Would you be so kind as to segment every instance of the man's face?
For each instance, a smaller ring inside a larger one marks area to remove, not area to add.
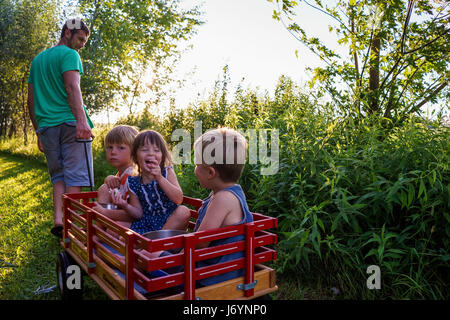
[[[71,36],[69,29],[67,32],[66,30],[66,37],[68,32],[69,36],[69,40],[68,47],[77,51],[78,51],[84,47],[88,39],[88,37],[84,31],[80,30],[79,30]]]

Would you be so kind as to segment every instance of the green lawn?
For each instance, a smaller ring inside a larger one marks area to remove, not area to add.
[[[23,158],[0,153],[0,290],[0,299],[60,299],[57,289],[49,293],[37,295],[34,293],[38,287],[56,285],[56,256],[62,250],[57,240],[49,231],[53,224],[51,194],[51,185],[46,166],[34,160],[27,160]],[[90,278],[84,277],[85,287],[84,298],[91,299],[102,299],[106,297]]]

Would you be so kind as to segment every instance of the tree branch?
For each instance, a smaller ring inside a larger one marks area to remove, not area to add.
[[[93,31],[96,19],[97,19],[97,14],[98,16],[97,10],[99,9],[100,5],[100,1],[97,0],[95,3],[95,7],[94,11],[90,25],[90,27],[89,28],[92,35]]]
[[[324,10],[311,4],[304,0],[303,2],[309,6],[329,16],[339,22],[340,25],[344,27],[347,31],[353,34],[351,30],[340,20],[331,14]]]
[[[356,79],[356,86],[357,90],[356,94],[357,94],[355,103],[356,110],[357,108],[358,116],[360,113],[360,97],[361,83],[359,75],[359,63],[358,59],[357,50],[354,50],[353,53],[354,62]],[[353,7],[352,10],[350,20],[351,29],[354,34],[355,29]]]
[[[414,59],[414,60],[409,62],[405,60],[403,61],[408,63],[405,64],[401,64],[401,66],[392,78],[387,86],[391,86],[392,83],[396,80],[397,76],[403,72],[406,68],[410,66],[412,62],[416,62],[416,61],[421,59],[425,56],[423,55],[419,55],[419,56]],[[427,62],[431,62],[440,58],[442,59],[447,58],[449,57],[447,56],[442,57],[438,56],[434,56],[433,59],[427,58]],[[383,105],[385,98],[386,100],[387,94],[384,94],[383,97],[382,101],[380,105]],[[401,58],[399,58],[399,61],[401,61]],[[380,91],[382,90],[380,86]]]
[[[405,21],[403,31],[401,40],[401,44],[400,48],[401,50],[401,54],[404,54],[404,44],[406,36],[406,31],[408,27],[414,4],[413,0],[409,0],[408,5],[407,11],[407,15]]]
[[[449,81],[447,80],[446,80],[436,88],[429,96],[424,99],[418,104],[410,109],[408,113],[409,114],[417,111],[425,104],[435,96],[443,89],[447,86]]]
[[[406,90],[407,87],[410,82],[419,69],[427,62],[426,58],[416,69],[411,76],[407,79],[404,87],[402,91],[394,104],[390,103],[393,101],[390,98],[384,115],[386,118],[387,116],[390,112],[398,103],[400,99],[403,95]],[[393,93],[394,92],[390,93],[393,94]]]
[[[443,36],[447,34],[450,29],[444,29],[444,32],[440,34],[435,38],[431,40],[423,45],[419,47],[405,52],[404,54],[409,54],[422,49],[428,46]]]
[[[391,74],[396,68],[398,64],[402,58],[402,56],[404,53],[404,44],[406,36],[406,31],[408,27],[413,8],[413,0],[409,0],[408,5],[407,11],[407,15],[405,19],[403,30],[401,38],[400,51],[400,55],[397,59],[394,65],[383,80],[381,85],[380,88],[381,89],[383,88],[385,83]]]
[[[365,56],[364,59],[363,67],[361,71],[361,75],[360,78],[363,78],[365,67],[368,60],[369,55],[371,48],[372,41],[374,32],[373,33],[373,28],[372,28],[370,36],[368,48]]]

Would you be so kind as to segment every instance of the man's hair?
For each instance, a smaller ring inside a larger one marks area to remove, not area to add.
[[[125,144],[129,146],[131,151],[134,141],[139,132],[136,128],[128,125],[119,125],[110,130],[105,137],[105,142],[104,140],[105,146],[106,146],[114,144]]]
[[[172,164],[171,154],[168,147],[166,142],[160,133],[153,130],[146,130],[139,133],[136,137],[134,141],[132,150],[131,154],[134,162],[138,165],[139,172],[142,172],[138,162],[137,155],[138,149],[143,146],[147,144],[152,144],[159,148],[162,154],[160,166],[162,170],[167,166]]]
[[[86,37],[90,35],[90,31],[84,21],[83,21],[79,18],[74,18],[72,19],[68,19],[63,26],[61,32],[60,38],[63,38],[67,29],[69,29],[71,33],[71,37],[72,36],[77,32],[80,30],[84,31],[86,33]]]
[[[194,142],[194,162],[197,164],[203,164],[213,167],[218,173],[222,182],[237,182],[241,175],[246,161],[247,142],[243,135],[232,129],[224,127],[212,130],[205,133]]]

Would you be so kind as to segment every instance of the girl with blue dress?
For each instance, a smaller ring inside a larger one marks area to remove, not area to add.
[[[133,160],[137,164],[139,175],[128,177],[128,188],[130,192],[130,201],[125,200],[120,195],[112,195],[113,203],[125,210],[130,219],[129,228],[137,233],[142,234],[155,230],[166,229],[170,229],[185,230],[188,224],[190,213],[188,208],[180,205],[183,200],[183,194],[178,182],[176,175],[171,165],[171,157],[166,143],[163,137],[158,132],[151,130],[146,130],[137,135],[133,144],[132,153]]]

